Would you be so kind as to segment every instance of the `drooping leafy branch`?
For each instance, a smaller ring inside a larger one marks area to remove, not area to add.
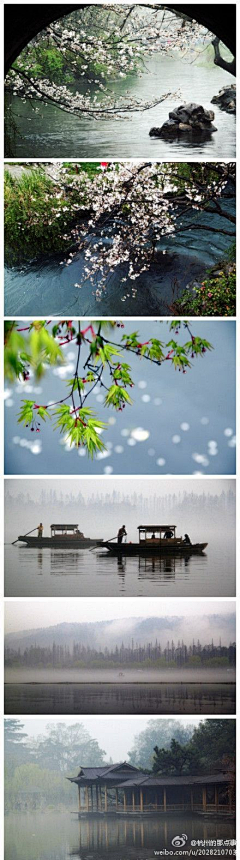
[[[51,321],[32,321],[23,329],[14,322],[5,322],[5,376],[11,382],[17,379],[26,382],[33,373],[38,380],[45,374],[45,368],[64,362],[63,349],[71,343],[76,346],[76,359],[74,376],[66,382],[68,390],[64,397],[49,404],[40,404],[32,400],[24,399],[21,406],[18,421],[33,432],[40,432],[41,422],[55,417],[54,429],[58,429],[73,446],[86,448],[90,457],[106,448],[100,437],[107,424],[99,419],[88,402],[94,389],[99,385],[105,392],[104,406],[120,411],[133,403],[129,391],[134,385],[131,366],[125,359],[125,355],[133,354],[160,367],[168,360],[174,369],[185,374],[192,366],[192,360],[212,349],[211,344],[205,339],[193,335],[189,322],[173,321],[169,323],[170,339],[166,342],[151,337],[145,342],[140,341],[138,332],[124,333],[117,344],[111,339],[111,333],[117,328],[125,328],[122,322],[100,321],[81,325],[81,321],[74,323],[68,320],[62,320],[54,324],[50,330]],[[181,345],[176,338],[182,326],[189,338]]]

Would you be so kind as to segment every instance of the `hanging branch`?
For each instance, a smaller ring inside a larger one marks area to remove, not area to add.
[[[6,376],[12,383],[16,378],[27,381],[32,371],[38,379],[43,375],[45,366],[50,366],[63,361],[63,350],[66,345],[74,344],[77,349],[74,377],[67,381],[69,392],[62,398],[47,405],[24,399],[21,406],[18,421],[33,432],[39,433],[41,422],[55,416],[55,427],[76,447],[85,447],[91,457],[106,448],[99,435],[108,427],[105,422],[99,420],[91,406],[86,404],[97,384],[105,389],[105,397],[104,406],[120,412],[127,406],[133,404],[129,391],[134,385],[131,366],[125,359],[124,354],[133,354],[160,367],[167,360],[174,369],[184,374],[192,367],[192,360],[212,349],[211,343],[193,335],[189,322],[174,321],[170,323],[169,328],[174,334],[167,343],[151,337],[145,343],[141,342],[137,331],[122,335],[119,344],[106,337],[106,332],[118,328],[124,328],[123,323],[101,321],[90,323],[83,329],[79,320],[77,327],[70,320],[61,320],[48,331],[51,321],[35,321],[22,329],[15,324],[6,323],[5,340],[5,360]],[[189,339],[181,345],[176,338],[182,326],[187,331]],[[81,351],[83,345],[87,351],[87,356],[81,368]]]

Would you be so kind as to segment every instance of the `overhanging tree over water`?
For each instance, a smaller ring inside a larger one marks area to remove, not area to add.
[[[87,281],[98,301],[107,287],[111,288],[111,277],[116,272],[122,292],[121,301],[136,297],[136,280],[154,264],[159,264],[161,245],[166,254],[164,242],[193,233],[211,238],[225,236],[229,243],[234,242],[236,218],[233,205],[227,202],[235,197],[235,163],[184,163],[130,162],[121,163],[85,163],[45,165],[47,177],[35,167],[19,181],[7,173],[5,189],[5,235],[7,259],[32,255],[40,251],[65,250],[69,253],[59,265],[70,266],[77,252],[82,252],[79,266],[80,278],[74,285],[79,290]]]
[[[135,4],[130,6],[110,5],[106,8],[91,4],[51,24],[31,42],[14,62],[6,79],[6,88],[23,100],[28,99],[34,104],[40,102],[53,105],[68,113],[93,119],[116,117],[126,112],[150,109],[168,97],[171,93],[162,93],[146,102],[127,94],[115,96],[107,83],[112,80],[117,81],[140,73],[148,59],[156,53],[180,56],[185,63],[194,63],[211,44],[213,61],[232,72],[233,66],[230,58],[225,56],[219,39],[185,14],[167,9],[161,4]],[[71,84],[81,79],[84,85],[73,95]]]

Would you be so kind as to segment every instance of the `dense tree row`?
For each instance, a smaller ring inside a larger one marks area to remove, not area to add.
[[[107,647],[103,649],[87,647],[81,643],[74,643],[71,649],[69,646],[64,647],[53,643],[52,647],[29,646],[22,651],[7,646],[5,650],[5,663],[6,667],[15,666],[46,668],[52,667],[75,668],[119,667],[144,666],[174,666],[178,667],[185,666],[235,665],[236,653],[235,643],[225,646],[220,644],[216,646],[213,642],[202,646],[199,640],[196,644],[186,645],[182,642],[175,645],[173,641],[164,648],[158,640],[142,645],[135,644],[133,640],[130,646],[122,644],[111,649]]]

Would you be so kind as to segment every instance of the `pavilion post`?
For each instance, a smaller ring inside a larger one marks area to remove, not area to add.
[[[118,810],[118,791],[117,786],[115,790],[116,806],[116,810]]]
[[[78,804],[79,812],[81,812],[81,791],[79,783],[78,785]]]
[[[104,793],[105,801],[105,812],[109,811],[108,810],[108,801],[107,790],[107,786],[105,785]]]
[[[126,793],[124,789],[124,812],[126,812],[126,805],[127,807],[126,800]]]
[[[132,807],[134,813],[135,810],[135,792],[133,788],[132,793]]]
[[[88,786],[86,786],[86,808],[88,814],[89,811],[89,795]]]
[[[218,810],[218,787],[216,783],[215,785],[215,808],[217,812]]]
[[[193,790],[191,787],[190,791],[191,799],[191,811],[195,810],[194,809],[194,801],[193,794]]]
[[[202,789],[202,801],[203,811],[206,811],[207,803],[206,786],[205,784]]]
[[[140,787],[140,811],[143,812],[143,791]]]
[[[167,802],[166,789],[164,786],[163,793],[163,800],[164,812],[166,812],[167,808]]]

